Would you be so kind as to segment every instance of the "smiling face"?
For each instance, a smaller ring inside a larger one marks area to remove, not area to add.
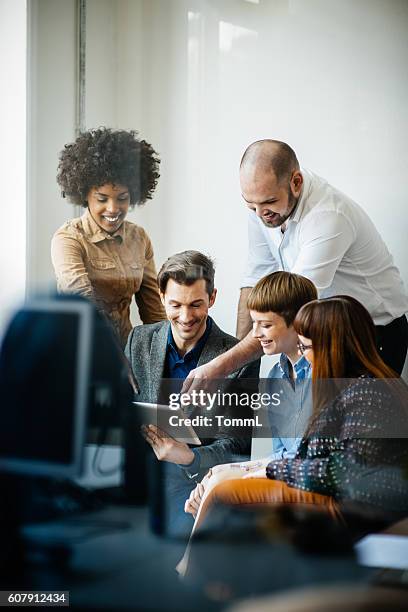
[[[130,203],[130,195],[127,187],[119,184],[107,184],[91,189],[88,194],[87,199],[89,211],[92,217],[99,227],[111,234],[117,231],[124,221],[129,209]]]
[[[206,323],[209,309],[214,303],[216,295],[216,288],[210,297],[206,289],[206,281],[203,279],[196,280],[192,285],[180,285],[170,278],[167,283],[165,291],[161,296],[168,320],[170,321],[174,340],[179,350],[185,352],[192,349],[204,333],[206,328]]]
[[[253,210],[256,214],[267,227],[274,228],[281,226],[290,216],[293,212],[300,196],[303,183],[303,177],[299,171],[293,171],[289,184],[279,183],[273,171],[269,170],[257,170],[256,167],[242,168],[240,173],[241,193],[249,209]]]
[[[287,326],[284,318],[277,314],[272,312],[261,313],[256,311],[251,310],[250,314],[253,324],[253,328],[252,333],[254,338],[258,340],[263,350],[266,355],[272,355],[280,353],[285,353],[292,362],[296,362],[298,358],[297,351],[297,346],[298,336],[292,325]]]

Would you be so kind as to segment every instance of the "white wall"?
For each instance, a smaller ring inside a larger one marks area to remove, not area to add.
[[[73,216],[74,208],[62,199],[56,180],[59,153],[65,143],[73,140],[75,135],[77,47],[76,34],[76,0],[29,0],[29,77],[27,93],[29,134],[28,145],[28,226],[27,231],[28,245],[28,290],[46,292],[55,288],[55,281],[50,256],[50,243],[53,233],[64,221]]]
[[[408,259],[405,173],[408,166],[407,127],[408,2],[403,0],[175,0],[87,0],[87,88],[86,125],[136,128],[162,154],[161,177],[155,199],[129,217],[147,228],[153,240],[158,265],[170,254],[188,248],[200,249],[216,257],[219,299],[213,311],[218,322],[228,331],[234,332],[239,281],[246,254],[246,212],[240,196],[237,167],[244,148],[252,141],[266,136],[286,140],[295,148],[302,164],[317,172],[358,201],[376,222],[408,286]],[[57,152],[72,136],[73,96],[72,48],[73,42],[72,0],[36,0],[49,15],[43,24],[38,70],[43,74],[39,130],[47,127],[44,146],[38,149],[44,169],[36,174],[39,181],[37,210],[45,223],[36,223],[37,248],[33,252],[35,279],[53,279],[47,251],[52,232],[72,210],[59,201],[54,178]],[[61,80],[61,64],[66,72]]]
[[[408,3],[402,0],[258,0],[224,0],[220,2],[205,0],[121,0],[109,3],[92,1],[90,5],[111,12],[105,48],[109,49],[110,61],[98,66],[87,84],[88,103],[87,126],[104,122],[93,94],[112,74],[110,93],[115,99],[107,118],[117,126],[137,128],[162,154],[162,175],[155,199],[131,217],[152,233],[158,264],[171,253],[190,247],[211,253],[217,260],[217,283],[221,292],[213,313],[228,331],[234,331],[235,306],[246,250],[246,213],[240,197],[237,168],[245,146],[257,138],[272,137],[288,141],[296,150],[302,164],[320,174],[361,203],[375,221],[401,269],[406,285],[408,280],[404,171],[408,163],[406,101],[408,97],[406,66],[408,55]],[[97,36],[88,40],[88,56],[101,56],[101,43]],[[116,43],[112,42],[111,25],[116,25]],[[116,49],[115,62],[112,58],[112,43]]]
[[[1,136],[0,159],[0,168],[2,235],[0,242],[0,333],[14,304],[24,298],[26,279],[26,96],[26,0],[0,0],[0,80],[2,84],[0,100],[0,132]]]

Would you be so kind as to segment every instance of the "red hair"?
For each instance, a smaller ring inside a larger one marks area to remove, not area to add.
[[[297,333],[312,341],[313,349],[313,381],[330,378],[354,378],[367,373],[377,378],[398,378],[397,373],[387,366],[381,358],[376,347],[375,327],[370,315],[363,305],[352,297],[343,295],[330,298],[315,300],[303,306],[298,312],[294,322],[294,327]]]

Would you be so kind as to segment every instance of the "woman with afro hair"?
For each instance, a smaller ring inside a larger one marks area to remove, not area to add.
[[[85,210],[82,216],[66,222],[53,236],[51,251],[59,292],[79,294],[93,300],[100,311],[104,312],[111,321],[123,347],[132,328],[130,320],[130,304],[134,294],[142,323],[153,323],[164,319],[165,315],[160,299],[156,279],[156,272],[151,241],[143,228],[125,219],[129,209],[136,205],[140,205],[151,199],[159,177],[159,158],[151,145],[137,137],[137,132],[100,128],[82,133],[73,143],[66,145],[60,155],[57,178],[63,194],[74,204],[83,206]]]

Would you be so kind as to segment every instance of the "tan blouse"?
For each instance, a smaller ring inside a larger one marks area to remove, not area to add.
[[[53,236],[51,247],[51,256],[57,279],[58,291],[65,293],[76,293],[93,300],[101,311],[105,312],[111,320],[124,347],[132,326],[130,320],[130,303],[134,294],[138,306],[140,317],[143,323],[153,323],[167,318],[160,300],[156,279],[157,275],[155,267],[151,242],[144,229],[131,222],[125,221],[116,233],[111,235],[100,228],[86,209],[82,216],[66,222]]]

